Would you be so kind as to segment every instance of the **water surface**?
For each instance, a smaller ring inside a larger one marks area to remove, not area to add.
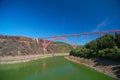
[[[62,56],[60,57],[54,57],[43,59],[36,60],[28,62],[12,64],[8,64],[0,65],[0,80],[117,80],[113,78],[105,75],[94,70],[79,64],[75,63],[72,62],[67,60],[63,57]]]

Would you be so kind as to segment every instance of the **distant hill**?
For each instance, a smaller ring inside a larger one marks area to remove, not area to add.
[[[38,42],[34,39],[22,36],[8,36],[0,35],[0,56],[8,56],[12,55],[10,56],[24,55],[28,55],[39,54],[43,54],[43,49],[42,44],[43,40],[39,40],[39,43],[36,43]],[[71,47],[71,46],[65,43],[61,42],[53,42],[53,43],[49,45],[47,49],[46,54],[49,53],[66,53],[70,51]]]

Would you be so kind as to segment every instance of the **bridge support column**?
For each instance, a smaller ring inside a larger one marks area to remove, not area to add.
[[[88,44],[89,42],[89,35],[86,35],[86,38]]]
[[[39,39],[37,37],[36,40],[37,44],[39,44]]]
[[[102,32],[100,32],[100,39],[102,36]]]
[[[74,36],[74,44],[73,48],[76,48],[77,47],[76,36]]]
[[[47,51],[46,46],[46,41],[47,40],[43,39],[43,55],[46,54]]]
[[[47,49],[45,48],[43,48],[43,55],[47,53]]]

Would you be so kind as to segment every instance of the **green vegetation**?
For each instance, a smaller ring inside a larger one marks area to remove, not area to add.
[[[88,43],[84,46],[80,46],[75,49],[73,49],[70,51],[70,55],[78,56],[83,57],[89,58],[90,57],[94,57],[92,56],[97,57],[101,57],[110,59],[119,60],[120,60],[120,34],[115,33],[115,35],[109,34],[107,34],[101,37],[102,38],[97,38],[97,39],[92,41]]]
[[[49,53],[69,53],[72,48],[72,46],[66,43],[62,42],[53,42],[53,43],[49,45],[47,49]]]

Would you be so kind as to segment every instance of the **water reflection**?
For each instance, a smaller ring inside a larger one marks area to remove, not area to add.
[[[100,78],[101,78],[100,80],[116,80],[114,79],[109,77],[95,71],[81,65],[68,61],[62,57],[51,57],[53,58],[48,58],[40,60],[28,62],[27,63],[23,63],[11,65],[7,65],[1,66],[0,64],[0,80],[98,80]]]
[[[42,71],[48,70],[47,69],[46,62],[45,60],[42,64]]]

